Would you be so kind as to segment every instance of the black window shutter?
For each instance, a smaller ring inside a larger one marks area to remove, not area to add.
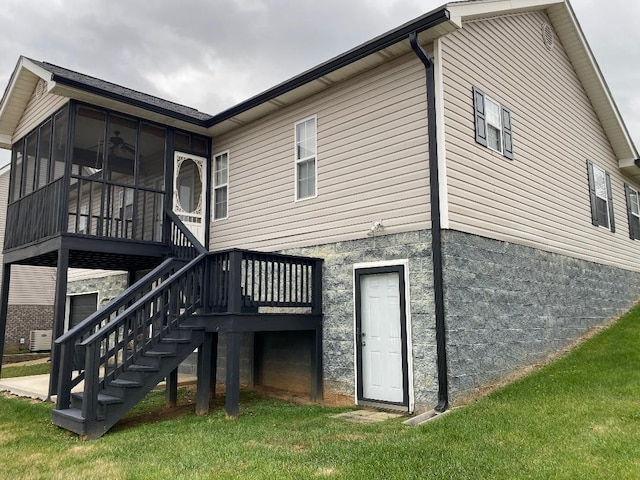
[[[592,225],[598,226],[599,224],[598,220],[597,205],[597,199],[595,189],[595,181],[594,179],[593,164],[587,160],[588,181],[590,197],[591,212],[592,220]]]
[[[631,190],[629,186],[625,183],[624,185],[626,202],[628,219],[629,225],[629,235],[631,239],[640,239],[640,220],[632,213],[631,202]]]
[[[511,122],[511,111],[503,106],[502,111],[503,137],[504,141],[503,155],[507,158],[512,159],[514,158],[513,149],[513,142]]]
[[[613,207],[612,194],[610,175],[605,172],[606,179],[607,195],[608,207],[609,211],[610,229],[611,233],[615,232],[615,227]]]
[[[486,147],[487,145],[487,129],[486,124],[485,101],[485,96],[480,90],[473,86],[473,96],[475,116],[475,134],[476,142]]]

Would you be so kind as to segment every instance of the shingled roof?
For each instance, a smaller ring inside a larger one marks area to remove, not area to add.
[[[122,101],[177,118],[195,123],[204,125],[213,117],[196,109],[173,102],[106,81],[49,63],[35,60],[25,57],[30,61],[52,74],[52,81],[73,87],[77,87],[117,100]]]

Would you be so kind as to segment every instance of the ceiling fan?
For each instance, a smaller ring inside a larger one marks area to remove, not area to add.
[[[132,155],[135,155],[135,147],[131,144],[127,143],[120,135],[120,131],[116,130],[113,136],[109,138],[109,152],[113,153],[117,152],[122,153],[123,150],[127,152]]]
[[[121,155],[127,153],[133,156],[135,155],[135,146],[131,144],[126,142],[120,135],[121,132],[118,130],[114,130],[114,136],[111,136],[108,141],[108,153],[111,155]],[[101,141],[99,143],[91,147],[90,146],[90,150],[100,150],[105,142]]]

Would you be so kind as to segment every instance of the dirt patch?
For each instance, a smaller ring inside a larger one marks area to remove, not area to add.
[[[328,467],[324,467],[319,469],[318,470],[315,475],[315,476],[324,477],[328,477],[333,476],[338,474],[337,469]]]
[[[43,354],[7,354],[2,357],[2,363],[4,366],[12,364],[28,365],[40,363],[44,363],[49,361],[50,355],[48,352]]]

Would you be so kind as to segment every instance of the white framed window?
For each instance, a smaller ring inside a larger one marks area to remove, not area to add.
[[[611,183],[610,177],[608,173],[600,167],[588,161],[587,164],[591,207],[592,225],[608,229],[612,232],[615,232],[615,226],[614,222]]]
[[[640,239],[640,194],[637,189],[625,184],[625,189],[629,227],[629,234],[631,239]]]
[[[513,146],[513,138],[511,120],[511,111],[507,108],[491,98],[475,87],[473,87],[473,101],[475,116],[475,138],[476,142],[484,146],[501,154],[505,157],[512,160],[514,159]]]
[[[295,124],[295,199],[300,200],[317,197],[317,119],[315,116]]]
[[[214,155],[214,203],[213,216],[214,220],[224,219],[228,217],[228,185],[229,151]]]
[[[499,153],[503,153],[502,129],[501,112],[501,108],[500,104],[494,101],[489,97],[485,95],[486,120],[487,128],[487,146]]]

